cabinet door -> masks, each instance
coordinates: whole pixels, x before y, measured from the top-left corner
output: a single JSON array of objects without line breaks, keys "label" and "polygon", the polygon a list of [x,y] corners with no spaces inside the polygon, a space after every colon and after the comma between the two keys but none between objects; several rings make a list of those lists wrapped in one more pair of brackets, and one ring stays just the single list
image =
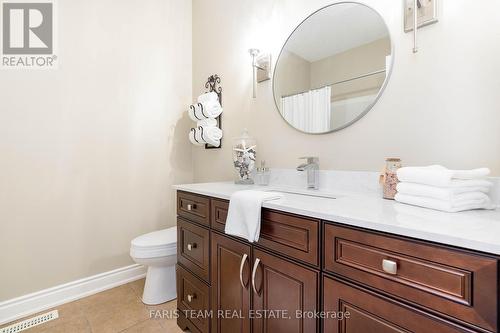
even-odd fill
[{"label": "cabinet door", "polygon": [[250,263],[251,247],[239,242],[213,232],[212,231],[211,249],[212,261],[211,259],[212,291],[212,308],[213,312],[212,329],[212,333],[250,333],[250,321],[249,317],[251,292],[250,279]]},{"label": "cabinet door", "polygon": [[318,308],[318,295],[319,273],[315,271],[269,254],[254,248],[254,259],[252,275],[253,303],[253,333],[275,332],[298,333],[313,333],[317,332],[319,320],[314,315]]},{"label": "cabinet door", "polygon": [[324,333],[359,333],[363,332],[378,333],[426,333],[435,332],[446,333],[473,332],[460,326],[425,313],[403,304],[344,282],[325,276],[323,280],[324,304],[324,309],[326,316],[324,320]]}]

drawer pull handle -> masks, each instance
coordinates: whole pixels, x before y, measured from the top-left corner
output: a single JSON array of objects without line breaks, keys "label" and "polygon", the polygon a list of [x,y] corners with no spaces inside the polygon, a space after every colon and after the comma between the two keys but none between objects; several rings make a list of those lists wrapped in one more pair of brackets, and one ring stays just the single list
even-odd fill
[{"label": "drawer pull handle", "polygon": [[196,300],[196,294],[192,294],[194,295],[187,295],[187,300],[190,304],[195,298]]},{"label": "drawer pull handle", "polygon": [[254,264],[252,275],[252,286],[253,290],[256,295],[260,296],[260,294],[255,285],[255,282],[256,272],[260,262],[260,260],[261,259],[257,258]]},{"label": "drawer pull handle", "polygon": [[196,209],[196,204],[187,204],[186,208],[188,211],[192,211],[192,210]]},{"label": "drawer pull handle", "polygon": [[392,275],[396,275],[397,273],[397,264],[396,262],[391,260],[383,259],[382,264],[382,268],[384,271],[385,272]]},{"label": "drawer pull handle", "polygon": [[193,249],[197,248],[197,244],[195,243],[188,243],[187,245],[187,249],[188,251],[192,251]]},{"label": "drawer pull handle", "polygon": [[246,285],[243,281],[243,276],[242,276],[245,263],[247,261],[248,257],[248,255],[246,254],[244,254],[241,261],[240,266],[239,276],[241,285],[244,288],[242,289],[246,289]]}]

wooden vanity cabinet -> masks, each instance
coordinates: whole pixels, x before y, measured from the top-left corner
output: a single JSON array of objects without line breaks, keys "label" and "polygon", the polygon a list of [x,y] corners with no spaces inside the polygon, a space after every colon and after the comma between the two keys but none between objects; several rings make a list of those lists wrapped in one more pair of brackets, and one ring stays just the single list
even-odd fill
[{"label": "wooden vanity cabinet", "polygon": [[[500,267],[498,257],[475,252],[338,224],[263,208],[259,242],[250,244],[245,240],[224,234],[228,208],[228,201],[185,192],[178,192],[178,268],[177,281],[179,310],[192,310],[212,314],[208,317],[189,318],[181,312],[178,322],[180,328],[202,333],[390,333],[394,332],[431,333],[451,333],[460,332],[499,333]],[[349,316],[340,320],[331,316],[338,311],[349,312]],[[323,318],[318,317],[318,310],[323,310]]]},{"label": "wooden vanity cabinet", "polygon": [[[390,295],[423,308],[427,311],[461,321],[465,324],[470,324],[494,333],[498,330],[498,260],[493,257],[433,244],[325,223],[324,228],[324,272],[335,274]],[[394,264],[394,271],[384,270],[384,263]]]},{"label": "wooden vanity cabinet", "polygon": [[[285,213],[263,210],[261,240],[257,243],[251,244],[244,240],[223,234],[228,206],[227,201],[205,197],[179,191],[178,197],[179,233],[178,249],[179,275],[177,285],[189,285],[192,290],[192,285],[183,281],[207,281],[210,298],[209,303],[201,302],[195,297],[197,309],[201,311],[211,311],[211,317],[203,320],[196,318],[191,319],[181,314],[177,324],[183,329],[189,329],[196,332],[207,332],[206,320],[210,321],[210,333],[263,333],[267,332],[306,333],[318,333],[320,325],[319,319],[311,315],[318,311],[320,278],[319,265],[319,241],[320,221],[316,219],[304,218]],[[189,309],[189,303],[181,298],[179,310]],[[210,229],[206,227],[205,216],[210,216]],[[209,253],[204,245],[210,241]],[[308,316],[296,316],[307,312]],[[198,290],[204,285],[197,284]],[[210,212],[205,209],[208,205]]]},{"label": "wooden vanity cabinet", "polygon": [[282,332],[317,332],[319,327],[319,320],[312,315],[318,310],[319,272],[286,260],[258,249],[254,248],[253,252],[255,263],[255,289],[253,293],[253,308],[256,313],[274,313],[274,315],[260,318],[256,316],[253,320],[253,333]]},{"label": "wooden vanity cabinet", "polygon": [[240,332],[241,333],[250,333],[250,319],[248,315],[251,308],[251,294],[252,290],[251,285],[251,246],[216,233],[212,231],[211,252],[211,273],[212,277],[211,308],[214,313],[212,320],[212,328],[211,332],[224,333]]}]

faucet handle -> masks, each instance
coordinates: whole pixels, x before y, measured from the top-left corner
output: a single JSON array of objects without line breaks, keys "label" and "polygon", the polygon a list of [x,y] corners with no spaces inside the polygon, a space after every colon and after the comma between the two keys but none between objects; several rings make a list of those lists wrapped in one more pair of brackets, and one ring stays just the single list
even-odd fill
[{"label": "faucet handle", "polygon": [[298,159],[306,159],[308,164],[310,163],[314,163],[318,164],[319,162],[319,157],[301,157]]}]

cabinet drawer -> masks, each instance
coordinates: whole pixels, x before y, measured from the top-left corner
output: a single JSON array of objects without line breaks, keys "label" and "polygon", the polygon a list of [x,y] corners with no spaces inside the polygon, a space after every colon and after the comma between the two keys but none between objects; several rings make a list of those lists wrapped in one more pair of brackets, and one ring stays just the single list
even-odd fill
[{"label": "cabinet drawer", "polygon": [[329,313],[341,313],[342,317],[337,315],[337,318],[328,318],[324,320],[324,333],[358,333],[362,332],[379,333],[400,333],[404,332],[423,333],[436,332],[445,333],[474,332],[467,329],[427,314],[398,302],[391,301],[384,297],[368,291],[324,276],[323,280],[324,290],[324,312]]},{"label": "cabinet drawer", "polygon": [[289,258],[293,258],[315,266],[319,266],[318,254],[319,232],[319,220],[305,218],[264,209],[262,212],[261,229],[258,245],[282,254]]},{"label": "cabinet drawer", "polygon": [[[494,332],[497,332],[498,288],[498,263],[496,259],[420,242],[327,224],[325,223],[324,270],[344,276],[348,278],[440,313]],[[385,262],[386,268],[382,268]]]},{"label": "cabinet drawer", "polygon": [[177,266],[177,305],[183,316],[182,320],[186,320],[193,324],[200,332],[209,333],[210,316],[208,315],[210,310],[209,287],[203,282],[180,266]]},{"label": "cabinet drawer", "polygon": [[225,227],[228,211],[229,206],[229,202],[223,200],[211,199],[211,228],[224,232],[225,231]]},{"label": "cabinet drawer", "polygon": [[195,222],[209,226],[210,210],[210,199],[206,197],[198,195],[188,193],[184,192],[177,192],[177,214],[180,216]]},{"label": "cabinet drawer", "polygon": [[177,254],[178,262],[180,263],[204,280],[209,281],[209,273],[210,261],[209,251],[210,241],[209,230],[186,221],[179,218],[177,223],[178,231]]}]

